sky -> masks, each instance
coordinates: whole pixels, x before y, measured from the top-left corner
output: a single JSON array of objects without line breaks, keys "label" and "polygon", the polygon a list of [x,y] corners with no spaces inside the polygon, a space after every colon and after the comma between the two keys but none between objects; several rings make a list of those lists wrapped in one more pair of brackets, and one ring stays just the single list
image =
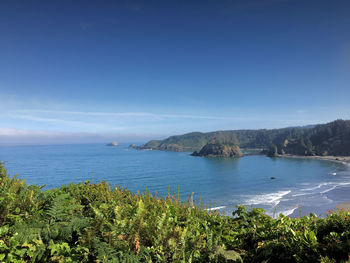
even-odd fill
[{"label": "sky", "polygon": [[0,144],[23,143],[68,143],[103,142],[114,140],[122,142],[141,142],[194,131],[204,132],[218,130],[274,128],[324,123],[337,119],[350,119],[350,1],[344,0],[182,0],[156,1],[148,0],[92,1],[62,0],[56,1],[0,0]]}]

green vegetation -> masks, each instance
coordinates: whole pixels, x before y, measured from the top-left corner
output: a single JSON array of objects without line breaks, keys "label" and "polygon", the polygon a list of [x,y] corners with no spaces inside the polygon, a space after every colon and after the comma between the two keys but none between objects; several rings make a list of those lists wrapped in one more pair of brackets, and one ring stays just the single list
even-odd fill
[{"label": "green vegetation", "polygon": [[150,149],[174,151],[200,151],[206,144],[210,144],[214,141],[223,144],[232,144],[237,145],[242,148],[260,148],[266,150],[263,152],[271,156],[287,154],[300,155],[329,155],[350,156],[350,120],[337,120],[330,123],[320,125],[267,130],[247,130],[219,131],[207,133],[192,133],[176,136],[172,136],[162,141],[151,141],[140,147],[140,149]]},{"label": "green vegetation", "polygon": [[241,151],[240,150],[239,146],[233,144],[219,143],[208,143],[198,152],[196,151],[192,153],[193,156],[197,156],[218,157],[240,157],[243,155]]},{"label": "green vegetation", "polygon": [[119,187],[113,189],[105,182],[94,184],[87,182],[44,191],[38,186],[25,184],[23,180],[9,177],[4,167],[0,163],[0,262],[22,262],[243,262],[346,262],[349,256],[350,246],[350,213],[339,210],[328,214],[327,218],[318,218],[314,215],[294,219],[280,215],[276,220],[268,216],[260,209],[247,209],[241,205],[234,213],[234,217],[222,216],[215,212],[208,212],[199,206],[193,206],[191,201],[183,202],[171,195],[165,198],[160,198],[147,192],[142,194],[134,194],[127,190]]},{"label": "green vegetation", "polygon": [[195,132],[177,136],[172,136],[164,140],[152,140],[138,148],[143,149],[154,149],[158,150],[177,151],[192,151],[201,149],[202,147],[212,139],[212,133],[206,133]]}]

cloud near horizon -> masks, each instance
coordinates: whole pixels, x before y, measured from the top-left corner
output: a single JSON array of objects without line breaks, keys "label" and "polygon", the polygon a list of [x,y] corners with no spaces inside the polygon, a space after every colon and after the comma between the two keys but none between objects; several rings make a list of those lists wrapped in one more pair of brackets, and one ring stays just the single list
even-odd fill
[{"label": "cloud near horizon", "polygon": [[153,139],[163,139],[171,135],[182,134],[196,131],[205,132],[219,130],[251,129],[270,128],[279,128],[312,124],[323,123],[326,121],[314,120],[309,119],[305,110],[300,109],[288,117],[276,115],[273,116],[262,113],[258,115],[240,114],[231,117],[226,115],[219,116],[215,115],[195,114],[180,114],[168,112],[160,113],[153,113],[145,111],[126,112],[118,111],[85,111],[63,110],[40,109],[36,108],[30,109],[5,109],[0,117],[0,144],[12,144],[16,143],[25,144],[79,143],[92,143],[96,142],[100,143],[112,140],[116,140],[122,142],[143,142]]},{"label": "cloud near horizon", "polygon": [[118,140],[120,142],[125,142],[142,143],[150,139],[154,138],[155,135],[147,134],[124,134],[120,133],[118,134],[110,132],[111,133],[102,133],[76,132],[61,132],[57,131],[35,130],[20,129],[10,128],[0,128],[0,145],[33,144],[49,144],[80,143],[106,143],[110,141]]}]

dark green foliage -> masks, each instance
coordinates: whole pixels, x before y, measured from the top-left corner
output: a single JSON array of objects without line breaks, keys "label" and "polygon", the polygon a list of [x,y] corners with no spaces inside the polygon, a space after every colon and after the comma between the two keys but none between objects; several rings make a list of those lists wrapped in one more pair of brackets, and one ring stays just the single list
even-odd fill
[{"label": "dark green foliage", "polygon": [[263,129],[259,130],[246,130],[220,131],[205,133],[192,133],[170,137],[161,141],[152,141],[139,148],[176,151],[198,151],[208,143],[217,143],[237,145],[242,148],[258,148],[265,149],[267,153],[272,148],[277,147],[277,154],[312,155],[331,155],[350,156],[350,121],[337,120],[333,122],[321,125],[267,130]]},{"label": "dark green foliage", "polygon": [[162,141],[158,140],[152,140],[139,148],[143,149],[153,149],[173,151],[192,151],[200,149],[211,139],[212,139],[212,135],[209,133],[194,132],[183,135],[176,136],[172,136]]},{"label": "dark green foliage", "polygon": [[276,219],[267,216],[262,209],[248,209],[240,205],[232,217],[222,216],[215,212],[209,212],[202,208],[179,200],[170,194],[165,198],[160,198],[149,193],[134,194],[127,190],[119,187],[113,189],[105,182],[92,184],[88,181],[78,184],[71,184],[60,188],[43,191],[37,186],[28,186],[21,180],[9,178],[2,164],[0,166],[0,262],[160,262],[339,262],[347,260],[350,249],[350,225],[348,212],[338,211],[329,214],[328,217],[319,219],[313,214],[296,220],[281,215]]},{"label": "dark green foliage", "polygon": [[199,152],[196,151],[191,155],[196,156],[219,157],[240,157],[242,156],[242,152],[240,150],[239,146],[235,145],[232,143],[219,143],[214,140],[213,142],[210,142],[205,145]]},{"label": "dark green foliage", "polygon": [[270,157],[274,157],[278,156],[278,149],[276,145],[271,145],[267,153],[268,156]]}]

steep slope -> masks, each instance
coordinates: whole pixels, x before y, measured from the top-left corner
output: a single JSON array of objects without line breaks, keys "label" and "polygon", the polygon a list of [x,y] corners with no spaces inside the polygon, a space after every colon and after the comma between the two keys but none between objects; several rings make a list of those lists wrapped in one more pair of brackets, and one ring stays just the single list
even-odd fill
[{"label": "steep slope", "polygon": [[231,144],[236,145],[242,148],[258,148],[265,149],[265,153],[272,152],[279,154],[310,155],[331,155],[350,156],[350,120],[337,120],[326,124],[312,125],[301,127],[295,127],[278,129],[244,130],[220,131],[205,133],[195,132],[182,135],[172,136],[164,140],[151,141],[139,147],[139,149],[148,149],[172,151],[200,151],[207,143]]}]

